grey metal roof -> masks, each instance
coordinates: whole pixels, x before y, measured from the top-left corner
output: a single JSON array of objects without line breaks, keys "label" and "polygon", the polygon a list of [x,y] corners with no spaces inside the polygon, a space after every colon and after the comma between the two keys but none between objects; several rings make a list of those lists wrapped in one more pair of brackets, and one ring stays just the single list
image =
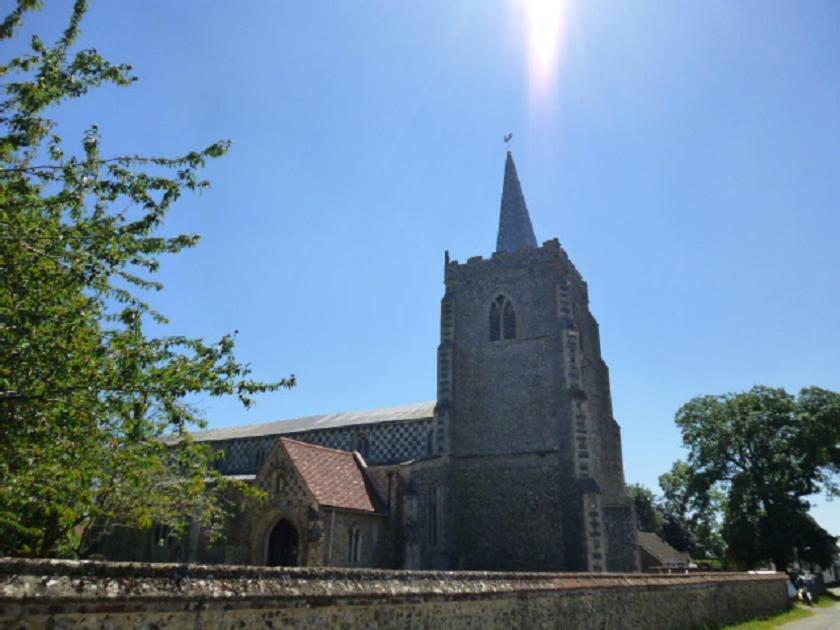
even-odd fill
[{"label": "grey metal roof", "polygon": [[196,432],[192,435],[196,441],[217,441],[244,438],[291,434],[306,431],[389,422],[402,422],[432,418],[434,411],[435,402],[424,402],[407,405],[369,410],[318,415],[266,423],[224,428]]},{"label": "grey metal roof", "polygon": [[641,531],[637,533],[639,546],[643,548],[662,564],[680,564],[687,565],[690,561],[690,554],[678,551],[672,547],[654,532],[643,532]]}]

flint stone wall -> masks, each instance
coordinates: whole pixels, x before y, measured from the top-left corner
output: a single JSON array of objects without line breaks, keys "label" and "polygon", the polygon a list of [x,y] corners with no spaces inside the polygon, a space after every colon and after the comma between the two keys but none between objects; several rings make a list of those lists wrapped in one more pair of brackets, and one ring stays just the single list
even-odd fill
[{"label": "flint stone wall", "polygon": [[661,576],[618,574],[436,572],[301,568],[280,568],[0,559],[0,627],[7,628],[276,628],[505,628],[689,628],[710,627],[783,611],[788,606],[784,575],[704,574]]}]

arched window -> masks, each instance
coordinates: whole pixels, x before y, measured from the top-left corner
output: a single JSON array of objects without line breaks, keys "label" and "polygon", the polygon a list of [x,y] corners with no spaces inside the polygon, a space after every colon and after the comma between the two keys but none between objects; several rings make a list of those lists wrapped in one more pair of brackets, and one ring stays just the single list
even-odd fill
[{"label": "arched window", "polygon": [[498,295],[491,305],[489,319],[489,337],[490,341],[497,341],[501,339],[514,339],[516,336],[516,320],[514,308],[510,300],[502,295]]},{"label": "arched window", "polygon": [[358,563],[360,559],[361,535],[359,528],[355,525],[351,525],[348,529],[348,535],[347,558],[348,563]]},{"label": "arched window", "polygon": [[512,305],[510,301],[506,301],[503,310],[503,339],[512,339],[516,337],[516,328],[515,313]]}]

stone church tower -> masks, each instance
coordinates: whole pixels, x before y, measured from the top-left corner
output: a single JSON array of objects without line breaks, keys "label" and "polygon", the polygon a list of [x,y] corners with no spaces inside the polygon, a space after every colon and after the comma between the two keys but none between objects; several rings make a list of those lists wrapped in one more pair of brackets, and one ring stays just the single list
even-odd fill
[{"label": "stone church tower", "polygon": [[624,489],[619,425],[613,420],[608,369],[601,356],[598,325],[589,310],[586,283],[556,239],[538,246],[511,153],[507,152],[497,246],[491,258],[474,257],[463,263],[445,261],[445,293],[441,305],[441,340],[438,352],[438,393],[433,435],[434,449],[445,469],[439,482],[446,492],[440,506],[443,516],[441,553],[431,565],[453,568],[500,570],[634,571],[636,567],[636,537],[632,508]]},{"label": "stone church tower", "polygon": [[268,565],[354,566],[441,569],[547,571],[634,571],[638,568],[635,520],[624,486],[619,428],[612,415],[608,370],[601,356],[598,326],[588,307],[587,285],[555,238],[538,247],[511,153],[507,153],[497,246],[491,258],[474,257],[461,264],[446,257],[436,401],[356,412],[336,413],[201,432],[195,437],[222,452],[219,471],[264,489],[266,501],[243,500],[228,524],[222,541],[210,541],[195,528],[185,540],[172,539],[164,523],[147,532],[125,532],[111,537],[100,551],[112,559]]}]

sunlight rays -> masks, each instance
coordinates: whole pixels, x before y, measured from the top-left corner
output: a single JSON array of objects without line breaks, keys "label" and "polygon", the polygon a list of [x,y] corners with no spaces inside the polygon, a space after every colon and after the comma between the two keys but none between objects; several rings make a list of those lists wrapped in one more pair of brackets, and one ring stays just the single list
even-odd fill
[{"label": "sunlight rays", "polygon": [[567,1],[563,0],[513,0],[518,6],[524,9],[527,29],[529,87],[531,95],[532,105],[536,105],[546,98],[555,82],[558,68],[563,50],[563,39],[565,35]]}]

